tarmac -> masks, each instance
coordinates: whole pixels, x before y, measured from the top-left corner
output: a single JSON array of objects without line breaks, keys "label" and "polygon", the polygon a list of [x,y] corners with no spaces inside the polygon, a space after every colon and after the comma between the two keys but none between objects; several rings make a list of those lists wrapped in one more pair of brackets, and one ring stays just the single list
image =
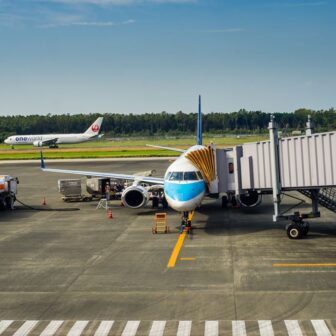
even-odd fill
[{"label": "tarmac", "polygon": [[[63,203],[57,189],[57,180],[63,178],[78,178],[78,176],[41,172],[37,162],[0,164],[0,173],[20,177],[18,200],[37,210],[29,209],[17,203],[15,211],[0,212],[0,335],[7,335],[153,335],[208,335],[336,335],[336,214],[321,208],[321,218],[311,220],[309,235],[301,240],[289,240],[284,229],[286,222],[272,223],[272,199],[267,195],[260,206],[254,209],[232,208],[222,209],[219,200],[206,200],[194,217],[192,234],[186,235],[173,268],[167,266],[179,237],[180,214],[170,210],[146,208],[135,210],[120,207],[120,201],[112,201],[113,219],[108,218],[106,210],[96,209],[97,201],[89,202]],[[49,167],[69,169],[131,173],[155,169],[155,176],[162,176],[172,159],[156,160],[122,160],[117,161],[63,162],[48,163]],[[167,212],[170,234],[152,234],[155,212]],[[284,196],[283,207],[290,207],[297,201]],[[309,200],[302,196],[308,202],[299,209],[309,210]],[[45,196],[47,205],[40,205]]]}]

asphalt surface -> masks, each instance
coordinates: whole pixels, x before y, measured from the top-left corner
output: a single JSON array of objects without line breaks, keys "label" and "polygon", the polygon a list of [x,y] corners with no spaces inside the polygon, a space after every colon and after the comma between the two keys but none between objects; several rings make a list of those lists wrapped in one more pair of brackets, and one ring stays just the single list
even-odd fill
[{"label": "asphalt surface", "polygon": [[[161,335],[159,326],[151,321],[167,321],[164,327],[164,335],[208,334],[260,335],[260,321],[271,321],[275,335],[288,334],[298,326],[303,335],[329,335],[322,332],[325,325],[331,336],[336,334],[336,267],[325,264],[336,264],[336,214],[322,208],[322,217],[310,221],[310,234],[303,240],[289,240],[283,228],[285,223],[272,223],[272,205],[269,197],[265,197],[262,205],[255,209],[221,208],[218,200],[207,200],[195,215],[193,234],[186,236],[174,268],[166,268],[179,235],[180,214],[168,210],[169,234],[152,234],[155,210],[149,207],[138,210],[131,210],[120,206],[119,200],[112,202],[113,219],[109,219],[105,210],[95,209],[98,202],[78,203],[63,203],[57,189],[57,180],[61,178],[78,178],[74,176],[40,172],[37,163],[8,164],[0,163],[0,173],[20,177],[18,200],[38,210],[30,210],[20,205],[12,212],[0,212],[0,332],[4,327],[3,335],[11,335],[21,328],[21,336],[26,329],[32,335],[39,335],[54,320],[64,321],[55,332],[60,335],[94,334],[102,321],[116,321],[112,324],[102,325],[98,335],[105,335],[101,330],[105,326],[111,334],[146,335],[154,328],[152,335]],[[64,163],[49,163],[49,167],[129,173],[156,169],[156,176],[163,176],[170,160]],[[284,207],[290,207],[295,201],[287,196],[283,200]],[[205,327],[206,320],[220,322]],[[321,320],[320,330],[311,320]],[[46,196],[47,206],[40,205]],[[307,205],[303,205],[300,210],[308,210]],[[180,321],[192,321],[189,325]]]}]

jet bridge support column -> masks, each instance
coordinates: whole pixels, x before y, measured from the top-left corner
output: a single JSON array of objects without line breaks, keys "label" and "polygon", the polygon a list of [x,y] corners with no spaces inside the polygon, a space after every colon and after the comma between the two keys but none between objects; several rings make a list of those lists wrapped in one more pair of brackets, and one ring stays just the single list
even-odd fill
[{"label": "jet bridge support column", "polygon": [[272,184],[273,196],[274,210],[273,221],[276,222],[278,218],[279,214],[279,208],[281,200],[280,198],[281,190],[280,170],[279,157],[279,141],[277,129],[276,124],[274,120],[274,116],[271,114],[271,119],[268,127],[270,136],[271,163],[272,177]]}]

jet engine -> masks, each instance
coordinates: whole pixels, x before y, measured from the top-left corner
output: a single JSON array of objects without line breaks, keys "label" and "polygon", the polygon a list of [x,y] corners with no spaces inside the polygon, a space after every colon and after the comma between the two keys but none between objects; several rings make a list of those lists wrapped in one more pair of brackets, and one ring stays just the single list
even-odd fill
[{"label": "jet engine", "polygon": [[33,144],[33,146],[38,147],[42,147],[43,146],[43,142],[41,141],[34,141]]},{"label": "jet engine", "polygon": [[139,208],[144,207],[147,203],[149,199],[149,194],[147,190],[142,186],[138,185],[132,185],[124,190],[121,197],[122,202],[125,206],[136,209]]},{"label": "jet engine", "polygon": [[252,190],[250,190],[246,193],[238,196],[239,203],[244,207],[248,207],[250,208],[258,206],[261,203],[262,199],[262,195],[257,192],[258,191]]}]

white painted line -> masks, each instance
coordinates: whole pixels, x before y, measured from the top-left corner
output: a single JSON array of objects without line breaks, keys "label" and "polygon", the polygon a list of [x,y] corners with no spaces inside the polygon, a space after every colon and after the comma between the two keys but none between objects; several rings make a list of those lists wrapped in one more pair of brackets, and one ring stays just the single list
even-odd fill
[{"label": "white painted line", "polygon": [[311,320],[311,322],[314,328],[317,335],[318,336],[332,336],[332,335],[324,320]]},{"label": "white painted line", "polygon": [[247,335],[246,332],[245,322],[240,320],[235,320],[237,321],[232,321],[232,335],[235,336],[245,336]]},{"label": "white painted line", "polygon": [[52,336],[56,333],[59,328],[63,323],[65,321],[59,320],[60,321],[55,320],[53,321],[51,321],[45,329],[44,329],[40,335],[41,336]]},{"label": "white painted line", "polygon": [[297,320],[286,320],[284,321],[286,326],[287,330],[289,336],[302,336],[302,332],[299,324]]},{"label": "white painted line", "polygon": [[207,321],[205,322],[205,326],[204,335],[207,336],[218,336],[219,334],[219,322],[217,321]]},{"label": "white painted line", "polygon": [[177,336],[190,336],[191,331],[192,321],[180,321],[179,324],[177,334]]},{"label": "white painted line", "polygon": [[33,320],[28,320],[12,335],[15,336],[25,336],[29,334],[32,329],[36,326],[39,321]]},{"label": "white painted line", "polygon": [[67,335],[68,336],[77,336],[81,335],[81,334],[89,322],[90,321],[77,321],[72,327],[69,331]]},{"label": "white painted line", "polygon": [[96,331],[94,335],[95,336],[107,336],[109,333],[114,323],[114,321],[102,321]]},{"label": "white painted line", "polygon": [[1,320],[0,323],[0,334],[1,334],[12,324],[13,320]]},{"label": "white painted line", "polygon": [[161,336],[163,335],[166,324],[166,321],[153,321],[150,332],[149,331],[149,336]]},{"label": "white painted line", "polygon": [[128,321],[122,333],[122,336],[132,336],[136,335],[136,333],[140,323],[140,321]]},{"label": "white painted line", "polygon": [[259,320],[258,323],[259,324],[260,336],[274,336],[274,330],[273,332],[272,322],[269,320]]}]

